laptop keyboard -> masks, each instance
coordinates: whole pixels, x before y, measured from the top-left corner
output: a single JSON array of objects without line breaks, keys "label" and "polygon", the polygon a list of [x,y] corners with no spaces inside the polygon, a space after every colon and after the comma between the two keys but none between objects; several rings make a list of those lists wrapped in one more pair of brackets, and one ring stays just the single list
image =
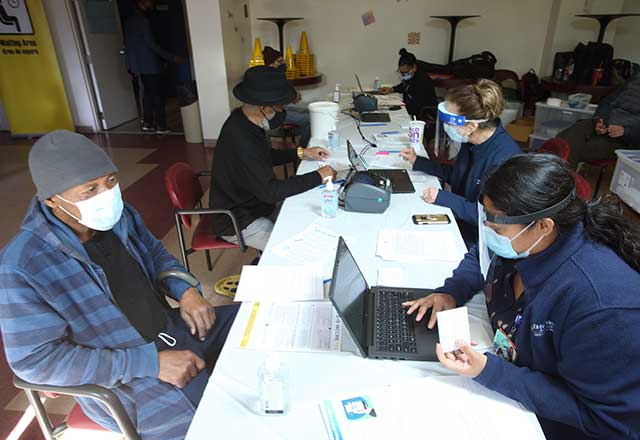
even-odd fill
[{"label": "laptop keyboard", "polygon": [[376,309],[376,333],[375,346],[378,351],[384,351],[404,353],[417,353],[417,349],[415,331],[415,319],[413,315],[406,315],[406,309],[401,306],[403,302],[411,300],[412,298],[409,292],[405,292],[389,290],[378,290]]}]

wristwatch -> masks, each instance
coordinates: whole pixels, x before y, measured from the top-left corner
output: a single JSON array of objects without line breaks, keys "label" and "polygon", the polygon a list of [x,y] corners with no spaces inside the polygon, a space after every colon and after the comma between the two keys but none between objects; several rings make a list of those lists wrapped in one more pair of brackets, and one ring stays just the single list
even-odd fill
[{"label": "wristwatch", "polygon": [[304,159],[303,158],[303,153],[304,149],[302,147],[298,147],[297,150],[297,155],[300,160]]}]

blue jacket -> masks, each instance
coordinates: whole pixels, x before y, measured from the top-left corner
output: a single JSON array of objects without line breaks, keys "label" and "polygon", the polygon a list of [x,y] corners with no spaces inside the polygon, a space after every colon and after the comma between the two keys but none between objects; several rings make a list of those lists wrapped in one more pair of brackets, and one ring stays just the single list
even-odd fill
[{"label": "blue jacket", "polygon": [[[597,438],[640,438],[640,274],[627,265],[612,249],[592,242],[585,237],[583,226],[579,225],[570,232],[560,236],[547,250],[517,262],[515,266],[523,281],[525,305],[521,322],[514,341],[519,355],[516,365],[487,352],[487,366],[475,380],[487,387],[520,402],[539,417],[544,426],[546,420],[563,424],[565,431],[555,429],[556,437],[563,440],[576,437],[574,428]],[[480,273],[476,247],[474,247],[439,291],[452,294],[458,305],[463,305],[484,286]]]},{"label": "blue jacket", "polygon": [[163,70],[163,64],[162,60],[169,61],[173,61],[173,55],[158,45],[152,31],[150,23],[148,18],[138,11],[126,20],[124,31],[125,39],[125,55],[127,67],[131,73],[139,75],[142,74],[160,74]]},{"label": "blue jacket", "polygon": [[[469,143],[462,144],[461,148],[453,165],[439,163],[419,156],[414,164],[413,169],[435,176],[450,184],[454,190],[462,187],[464,191],[450,192],[440,190],[434,204],[450,208],[457,219],[463,222],[460,226],[463,237],[467,243],[477,243],[477,206],[484,179],[496,168],[509,158],[521,153],[519,146],[504,129],[500,122],[493,135],[482,144],[476,145]],[[472,165],[466,182],[462,182],[470,159],[471,151],[474,156]]]},{"label": "blue jacket", "polygon": [[[154,342],[147,343],[114,303],[104,271],[91,261],[77,236],[34,197],[19,232],[0,254],[0,323],[6,356],[12,370],[20,377],[33,383],[66,386],[94,384],[113,389],[144,440],[183,439],[195,410],[188,398],[177,388],[158,379],[158,355]],[[126,204],[122,217],[113,230],[152,281],[161,271],[169,269],[185,270],[149,231],[136,211]],[[91,399],[77,398],[87,415],[100,424],[117,432],[117,426],[104,406]],[[167,285],[173,297],[178,300],[188,285],[173,278]]]}]

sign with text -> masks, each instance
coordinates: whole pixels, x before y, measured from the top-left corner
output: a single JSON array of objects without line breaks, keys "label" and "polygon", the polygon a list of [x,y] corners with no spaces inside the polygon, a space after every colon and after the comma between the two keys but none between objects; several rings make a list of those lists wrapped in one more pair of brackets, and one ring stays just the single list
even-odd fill
[{"label": "sign with text", "polygon": [[28,7],[25,0],[5,0],[0,2],[0,35],[34,35],[33,27],[29,13]]}]

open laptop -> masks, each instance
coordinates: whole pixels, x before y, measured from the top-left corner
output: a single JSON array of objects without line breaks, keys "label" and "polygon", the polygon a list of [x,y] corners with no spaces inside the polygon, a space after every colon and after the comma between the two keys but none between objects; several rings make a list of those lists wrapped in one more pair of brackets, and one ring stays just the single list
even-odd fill
[{"label": "open laptop", "polygon": [[388,179],[391,184],[392,193],[415,193],[415,188],[412,183],[407,170],[402,168],[382,169],[370,169],[364,157],[358,153],[347,138],[347,147],[348,157],[354,171],[367,173],[375,180],[384,179]]},{"label": "open laptop", "polygon": [[[367,123],[385,123],[391,121],[389,113],[383,112],[360,112],[360,121]],[[354,73],[359,89],[362,94],[371,95],[381,95],[382,93],[378,91],[369,91],[365,92],[362,87],[361,83],[357,74]]]},{"label": "open laptop", "polygon": [[369,288],[342,236],[339,241],[330,289],[329,297],[362,355],[369,358],[429,361],[437,360],[435,346],[439,339],[436,325],[432,330],[427,329],[426,324],[430,316],[430,312],[419,322],[415,322],[415,314],[407,315],[406,309],[401,306],[403,302],[419,298],[433,292],[433,290],[385,287],[378,286]]}]

